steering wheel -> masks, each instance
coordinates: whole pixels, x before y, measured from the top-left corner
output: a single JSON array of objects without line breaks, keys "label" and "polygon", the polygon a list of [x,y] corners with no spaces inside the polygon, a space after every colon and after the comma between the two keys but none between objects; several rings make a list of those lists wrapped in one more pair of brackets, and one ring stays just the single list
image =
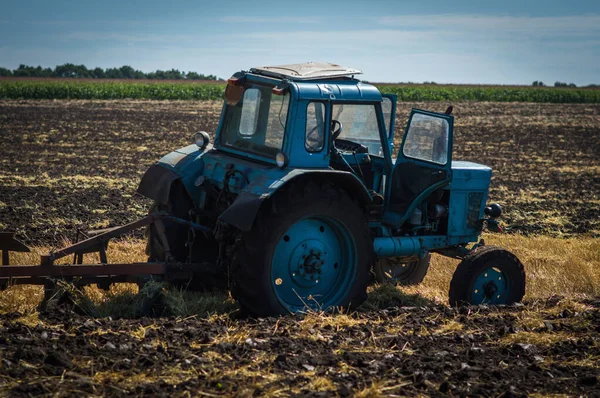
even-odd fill
[{"label": "steering wheel", "polygon": [[[332,140],[334,140],[334,141],[338,138],[342,131],[343,127],[342,123],[337,120],[333,119],[331,121],[331,128]],[[336,126],[337,124],[337,128],[336,130]]]}]

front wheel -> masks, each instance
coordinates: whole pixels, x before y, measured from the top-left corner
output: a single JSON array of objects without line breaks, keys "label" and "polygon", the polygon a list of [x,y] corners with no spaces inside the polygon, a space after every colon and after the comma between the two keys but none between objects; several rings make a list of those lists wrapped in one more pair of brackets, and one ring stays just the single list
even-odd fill
[{"label": "front wheel", "polygon": [[449,300],[451,306],[456,306],[462,304],[470,304],[474,305],[483,304],[510,304],[521,301],[525,293],[525,274],[523,265],[515,255],[501,248],[492,246],[483,246],[475,250],[464,258],[458,266],[450,283]]},{"label": "front wheel", "polygon": [[278,194],[262,208],[252,230],[245,235],[234,260],[232,293],[246,312],[261,316],[279,315],[308,310],[327,310],[333,308],[355,308],[365,299],[370,267],[373,260],[373,250],[367,223],[359,206],[353,202],[345,192],[331,186],[325,187],[310,182],[305,184],[297,183]]}]

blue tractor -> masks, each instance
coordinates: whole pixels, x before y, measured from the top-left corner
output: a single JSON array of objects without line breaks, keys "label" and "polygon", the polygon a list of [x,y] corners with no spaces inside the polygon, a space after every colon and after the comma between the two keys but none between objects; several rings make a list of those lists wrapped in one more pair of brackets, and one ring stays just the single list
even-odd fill
[{"label": "blue tractor", "polygon": [[[228,81],[220,121],[212,143],[206,131],[195,134],[195,143],[166,155],[146,172],[137,191],[155,202],[150,212],[189,223],[170,221],[149,225],[147,250],[150,260],[181,264],[205,264],[216,269],[244,310],[259,316],[277,315],[309,309],[356,308],[367,296],[367,285],[374,280],[416,285],[424,279],[432,252],[462,260],[451,280],[449,296],[450,304],[508,304],[522,300],[525,289],[524,267],[514,254],[497,247],[486,246],[478,238],[485,227],[496,232],[501,211],[499,205],[486,206],[492,170],[488,166],[452,159],[453,121],[450,108],[444,113],[413,109],[399,147],[393,146],[396,96],[382,94],[377,88],[355,78],[361,71],[333,64],[311,63],[257,68],[235,73]],[[199,273],[182,272],[183,280],[171,275],[171,280],[193,289],[202,289],[213,283]]]}]

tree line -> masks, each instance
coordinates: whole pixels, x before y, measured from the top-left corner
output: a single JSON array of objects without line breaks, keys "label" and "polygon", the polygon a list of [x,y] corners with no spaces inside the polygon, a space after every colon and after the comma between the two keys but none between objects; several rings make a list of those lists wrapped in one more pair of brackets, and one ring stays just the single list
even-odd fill
[{"label": "tree line", "polygon": [[84,65],[76,65],[71,63],[67,63],[62,65],[57,65],[54,69],[50,68],[35,67],[22,64],[16,69],[12,70],[0,66],[0,77],[31,77],[54,78],[82,78],[105,79],[143,79],[174,80],[223,80],[214,75],[206,75],[191,71],[185,72],[177,69],[165,70],[157,70],[153,72],[145,73],[130,66],[126,65],[116,68],[108,68],[104,69],[99,67],[93,69],[89,69]]},{"label": "tree line", "polygon": [[[576,84],[557,81],[554,83],[554,87],[567,87],[574,88],[578,87]],[[541,81],[537,81],[537,80],[532,83],[532,86],[539,87],[546,87],[546,85]],[[590,84],[586,86],[581,86],[583,87],[592,88],[596,88],[600,86],[596,84]]]}]

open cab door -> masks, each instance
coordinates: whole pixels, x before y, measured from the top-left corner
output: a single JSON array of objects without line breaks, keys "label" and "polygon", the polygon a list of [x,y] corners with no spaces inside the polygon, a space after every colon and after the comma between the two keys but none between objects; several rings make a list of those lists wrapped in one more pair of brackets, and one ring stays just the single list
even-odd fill
[{"label": "open cab door", "polygon": [[388,197],[386,202],[388,206],[383,221],[396,228],[400,228],[415,211],[419,204],[433,193],[441,189],[450,183],[452,177],[451,165],[453,133],[453,116],[445,114],[413,109],[409,119],[387,189]]}]

